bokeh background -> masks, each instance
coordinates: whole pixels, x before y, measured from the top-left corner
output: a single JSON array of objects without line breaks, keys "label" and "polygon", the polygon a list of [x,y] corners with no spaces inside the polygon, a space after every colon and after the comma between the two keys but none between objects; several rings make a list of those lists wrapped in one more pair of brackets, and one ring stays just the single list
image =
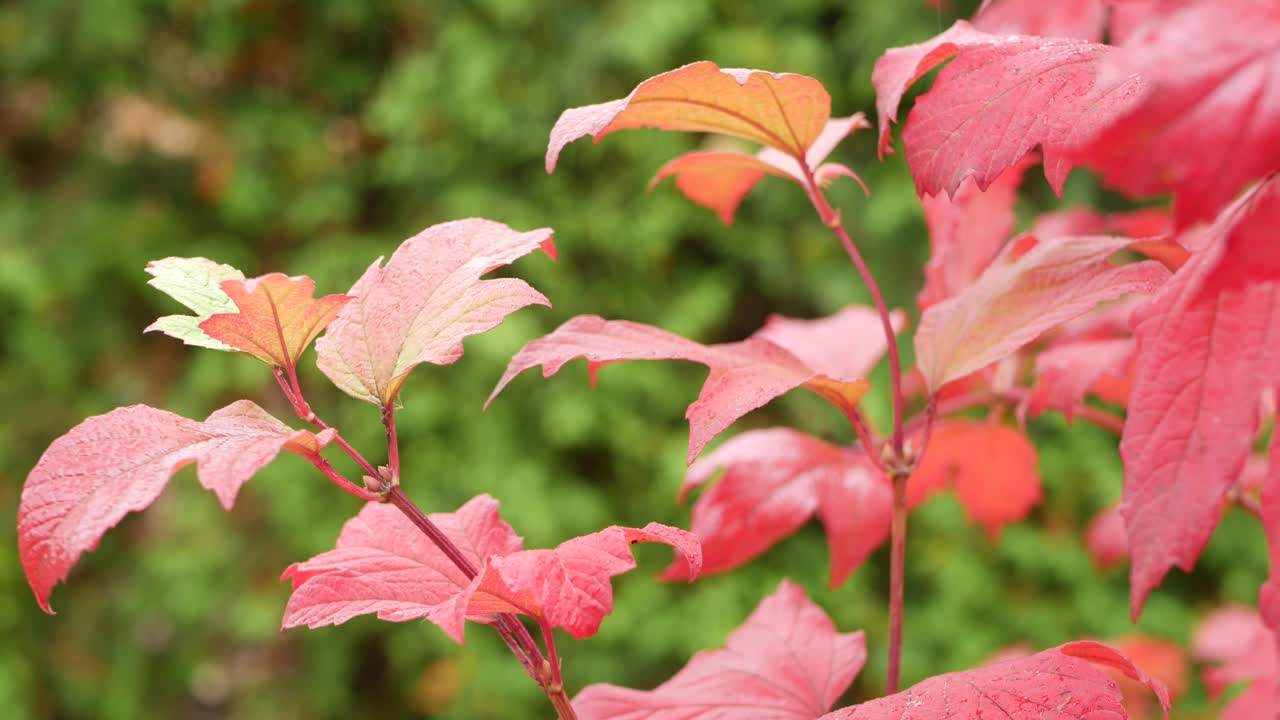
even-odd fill
[{"label": "bokeh background", "polygon": [[[405,386],[400,422],[407,491],[429,511],[451,510],[476,493],[491,492],[531,548],[615,524],[688,523],[688,511],[674,503],[688,438],[683,413],[706,375],[702,367],[669,362],[607,368],[593,393],[580,366],[547,381],[524,376],[483,415],[481,404],[512,354],[526,341],[583,312],[653,323],[704,341],[740,340],[773,312],[813,318],[868,299],[841,251],[792,184],[768,179],[746,200],[732,228],[681,198],[670,185],[643,191],[660,163],[703,142],[699,137],[644,131],[569,146],[554,177],[542,170],[546,136],[561,109],[621,97],[642,79],[697,59],[813,75],[827,84],[836,115],[873,110],[871,66],[885,48],[924,40],[973,10],[973,0],[937,10],[922,2],[667,0],[636,2],[286,2],[282,0],[32,0],[0,5],[0,501],[9,528],[0,535],[0,712],[13,718],[549,717],[545,700],[491,632],[473,626],[463,649],[427,623],[387,624],[367,618],[319,631],[278,631],[289,588],[277,579],[287,565],[327,549],[357,505],[295,457],[283,457],[249,483],[230,515],[183,470],[154,508],[126,519],[53,595],[56,618],[39,612],[23,579],[12,530],[22,481],[48,443],[86,416],[141,401],[198,419],[234,399],[249,397],[283,418],[291,417],[264,368],[250,359],[190,348],[140,329],[178,306],[146,285],[145,263],[166,256],[206,256],[256,274],[277,270],[312,275],[323,292],[344,292],[370,262],[429,224],[470,216],[492,217],[520,229],[554,226],[562,259],[530,256],[513,269],[551,297],[555,307],[522,310],[495,332],[471,340],[456,366],[419,368]],[[1126,571],[1097,572],[1080,539],[1087,518],[1120,494],[1120,464],[1112,435],[1050,417],[1032,424],[1047,496],[1030,518],[991,540],[944,494],[912,515],[904,681],[971,666],[1013,642],[1045,647],[1080,638],[1129,634]],[[883,692],[888,554],[880,551],[840,589],[826,589],[827,554],[816,524],[737,572],[673,587],[652,578],[668,559],[663,549],[639,548],[641,569],[616,581],[617,609],[591,641],[559,640],[571,692],[596,681],[652,688],[700,648],[715,647],[784,576],[803,584],[843,630],[866,629],[871,657],[846,702]],[[835,153],[867,178],[871,200],[842,180],[832,195],[894,305],[911,307],[928,251],[924,223],[901,155],[878,162],[866,130]],[[1137,630],[1183,643],[1204,610],[1227,601],[1251,604],[1267,568],[1257,524],[1232,511],[1192,575],[1175,574],[1152,598]],[[375,410],[328,387],[308,357],[302,375],[314,405],[372,457],[382,442]],[[799,392],[747,417],[738,429],[786,423],[833,440],[851,441],[840,415]],[[1123,206],[1077,171],[1061,201],[1031,172],[1019,213],[1086,202]],[[1211,716],[1198,680],[1185,700],[1183,717]],[[882,422],[888,411],[883,367],[868,406]]]}]

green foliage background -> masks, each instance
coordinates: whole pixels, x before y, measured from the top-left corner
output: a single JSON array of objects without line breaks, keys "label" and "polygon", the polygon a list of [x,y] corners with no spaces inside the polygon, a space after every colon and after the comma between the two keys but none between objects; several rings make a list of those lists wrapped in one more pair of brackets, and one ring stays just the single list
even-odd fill
[{"label": "green foliage background", "polygon": [[[407,491],[430,511],[451,510],[476,493],[491,492],[530,547],[544,547],[609,524],[688,523],[687,511],[674,503],[688,437],[683,414],[705,375],[700,367],[648,363],[606,370],[592,393],[579,366],[549,381],[522,377],[483,415],[480,406],[514,351],[578,312],[650,322],[704,341],[740,340],[773,312],[812,318],[868,299],[842,253],[792,184],[764,181],[728,228],[666,186],[643,192],[658,165],[702,140],[646,130],[568,148],[554,177],[542,170],[547,133],[561,109],[620,97],[646,77],[697,59],[810,74],[828,85],[837,114],[872,110],[871,65],[886,47],[925,40],[957,17],[917,2],[666,0],[635,2],[287,2],[272,0],[33,0],[0,6],[0,506],[12,522],[24,476],[50,441],[87,416],[141,401],[197,418],[242,396],[290,418],[262,366],[242,357],[193,350],[140,329],[177,306],[145,284],[146,261],[171,255],[211,257],[255,274],[276,270],[311,274],[323,292],[343,292],[371,261],[429,224],[478,214],[522,228],[554,226],[562,259],[529,257],[513,270],[549,295],[555,308],[523,310],[495,332],[469,341],[462,362],[418,370],[406,386],[401,421]],[[9,717],[107,718],[170,717],[549,717],[545,701],[491,633],[473,626],[464,651],[424,622],[390,626],[367,618],[315,632],[277,630],[288,590],[277,578],[286,565],[326,549],[357,505],[291,456],[260,472],[229,515],[183,471],[157,506],[124,521],[53,596],[57,618],[40,614],[20,573],[13,530],[0,534],[0,703]],[[1098,574],[1082,547],[1081,529],[1093,513],[1120,494],[1120,466],[1112,436],[1048,418],[1030,427],[1040,449],[1047,500],[1028,519],[990,541],[948,496],[930,501],[911,518],[905,681],[969,666],[1013,642],[1046,647],[1083,636],[1114,637],[1130,631],[1124,570]],[[651,688],[699,649],[716,646],[785,575],[803,584],[843,630],[867,629],[871,657],[848,702],[883,692],[887,556],[881,551],[842,588],[826,589],[827,556],[819,529],[811,527],[740,571],[676,587],[654,581],[665,552],[639,548],[642,569],[617,581],[617,609],[592,641],[560,640],[571,691],[596,681]],[[901,155],[877,162],[871,132],[862,132],[837,151],[873,188],[870,202],[843,180],[832,196],[896,306],[911,306],[928,248],[921,214]],[[1248,518],[1231,513],[1193,576],[1175,575],[1148,605],[1140,629],[1185,643],[1197,614],[1224,601],[1251,603],[1266,569],[1261,533]],[[382,439],[375,411],[332,390],[309,362],[303,375],[314,405],[374,457]],[[834,440],[851,440],[841,418],[819,401],[796,395],[741,421],[740,429],[786,423]],[[1059,202],[1033,173],[1024,210],[1095,200],[1095,184],[1079,172]],[[887,411],[883,368],[870,407],[882,421]],[[1203,688],[1195,687],[1186,707],[1204,713]]]}]

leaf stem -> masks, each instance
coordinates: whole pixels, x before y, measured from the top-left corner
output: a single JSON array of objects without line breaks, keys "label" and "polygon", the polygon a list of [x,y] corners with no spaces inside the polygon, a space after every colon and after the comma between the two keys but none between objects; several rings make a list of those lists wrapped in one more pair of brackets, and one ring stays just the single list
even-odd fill
[{"label": "leaf stem", "polygon": [[824,224],[835,234],[855,267],[870,294],[881,320],[886,340],[891,372],[893,419],[892,446],[895,457],[901,459],[904,453],[903,412],[904,399],[902,385],[900,356],[891,317],[879,286],[870,270],[842,224],[840,213],[831,207],[815,180],[812,170],[803,157],[798,157],[806,179],[805,188],[807,195]]},{"label": "leaf stem", "polygon": [[399,484],[400,472],[400,463],[396,425],[394,415],[394,407],[390,405],[383,409],[382,420],[386,430],[388,449],[388,466],[390,470],[393,484]]},{"label": "leaf stem", "polygon": [[903,625],[905,570],[905,550],[907,526],[907,512],[906,493],[908,477],[896,472],[893,479],[894,503],[891,530],[889,633],[888,664],[886,678],[886,694],[891,695],[898,692],[899,687]]},{"label": "leaf stem", "polygon": [[332,482],[338,487],[348,493],[364,501],[371,502],[381,501],[379,496],[353,483],[335,469],[327,460],[317,453],[309,453],[303,456],[318,469]]},{"label": "leaf stem", "polygon": [[881,455],[880,442],[874,437],[874,433],[866,419],[856,407],[845,410],[845,414],[856,434],[863,449],[864,454],[871,460],[873,464],[881,473],[888,474]]}]

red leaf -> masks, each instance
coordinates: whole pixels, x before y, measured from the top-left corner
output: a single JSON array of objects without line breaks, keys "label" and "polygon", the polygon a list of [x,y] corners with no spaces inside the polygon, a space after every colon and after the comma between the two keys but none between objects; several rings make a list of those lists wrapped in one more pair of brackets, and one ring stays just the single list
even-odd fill
[{"label": "red leaf", "polygon": [[1280,652],[1280,443],[1272,439],[1269,468],[1261,490],[1261,520],[1266,534],[1270,557],[1270,576],[1261,588],[1259,598],[1259,609],[1265,623],[1275,634],[1277,652]]},{"label": "red leaf", "polygon": [[[1171,641],[1135,633],[1113,639],[1108,643],[1117,651],[1131,660],[1133,665],[1139,668],[1148,675],[1159,680],[1167,688],[1171,698],[1177,699],[1186,691],[1188,684],[1188,663],[1187,652],[1179,645]],[[1122,691],[1130,720],[1147,720],[1151,715],[1152,705],[1150,692],[1143,682],[1126,675],[1123,669],[1114,669],[1109,673]]]},{"label": "red leaf", "polygon": [[1203,0],[1167,4],[1105,60],[1099,79],[1143,76],[1146,86],[1126,112],[1095,128],[1089,145],[1075,153],[1073,159],[1099,169],[1106,185],[1136,196],[1173,191],[1179,226],[1212,218],[1247,182],[1280,168],[1280,92],[1273,77],[1280,64],[1280,12],[1273,0]]},{"label": "red leaf", "polygon": [[549,626],[566,628],[576,639],[592,635],[613,606],[610,578],[636,567],[629,545],[639,542],[661,542],[674,546],[697,572],[702,563],[697,539],[682,530],[653,523],[642,529],[615,527],[564,542],[554,550],[522,550],[522,541],[498,515],[496,501],[485,494],[473,499],[456,512],[429,516],[481,571],[471,582],[394,507],[371,503],[345,525],[334,550],[290,567],[281,578],[293,581],[294,592],[286,609],[283,627],[338,625],[361,614],[376,614],[381,620],[400,621],[422,618],[439,625],[451,638],[462,643],[464,620],[487,622],[494,612],[524,612]]},{"label": "red leaf", "polygon": [[931,391],[1007,356],[1052,327],[1084,314],[1098,303],[1132,293],[1153,292],[1169,275],[1158,263],[1146,262],[1116,266],[1108,262],[1111,256],[1132,244],[1130,239],[1107,237],[1076,237],[1042,242],[1016,261],[997,261],[971,286],[958,295],[925,311],[915,338],[917,362]]},{"label": "red leaf", "polygon": [[1027,657],[930,678],[903,692],[824,715],[820,720],[958,720],[962,718],[1001,718],[1005,720],[1042,720],[1046,719],[1115,720],[1126,717],[1120,690],[1107,674],[1090,663],[1119,669],[1153,689],[1166,711],[1169,706],[1168,693],[1160,681],[1152,679],[1114,650],[1095,642],[1074,642]]},{"label": "red leaf", "polygon": [[1034,418],[1049,408],[1062,411],[1069,421],[1073,419],[1075,409],[1098,383],[1108,379],[1123,383],[1134,354],[1134,340],[1130,338],[1074,342],[1057,346],[1040,353],[1036,359],[1037,380],[1028,401],[1028,411]]},{"label": "red leaf", "polygon": [[801,588],[785,579],[774,593],[763,600],[747,620],[729,635],[724,648],[704,651],[694,656],[682,670],[652,691],[641,691],[603,684],[588,686],[572,702],[580,720],[691,720],[696,717],[719,720],[811,720],[829,709],[855,678],[867,658],[863,632],[838,634],[827,614],[806,598]]},{"label": "red leaf", "polygon": [[283,368],[295,367],[300,355],[317,335],[336,318],[339,312],[352,298],[344,295],[330,295],[317,299],[313,298],[315,282],[307,276],[290,277],[277,272],[249,280],[226,279],[219,286],[237,306],[240,312],[211,315],[198,326],[209,337],[255,357],[270,365]]},{"label": "red leaf", "polygon": [[[451,560],[394,506],[371,502],[344,525],[334,550],[290,566],[281,577],[292,581],[293,591],[284,613],[282,628],[305,626],[312,628],[340,624],[356,616],[375,613],[380,620],[399,622],[425,618],[437,624],[455,641],[462,643],[467,604],[458,602],[462,591],[470,582]],[[487,495],[477,496],[453,513],[433,513],[430,518],[476,567],[482,567],[490,556],[508,554],[522,550],[522,539],[498,515],[498,502]],[[483,620],[478,614],[470,619]]]},{"label": "red leaf", "polygon": [[1138,345],[1133,387],[1120,448],[1125,470],[1123,511],[1130,538],[1132,611],[1136,618],[1148,594],[1174,565],[1190,571],[1219,520],[1221,506],[1244,466],[1257,431],[1259,394],[1272,383],[1279,365],[1273,351],[1280,328],[1280,288],[1274,283],[1232,287],[1205,294],[1231,239],[1246,228],[1275,228],[1276,218],[1251,209],[1270,209],[1247,196],[1221,215],[1218,222],[1191,238],[1196,251],[1186,265],[1134,317],[1134,332]]},{"label": "red leaf", "polygon": [[1120,512],[1119,504],[1109,506],[1097,514],[1090,522],[1085,535],[1086,545],[1098,565],[1104,569],[1124,562],[1129,556],[1128,540],[1123,517]]},{"label": "red leaf", "polygon": [[107,414],[88,418],[52,443],[26,479],[18,513],[19,550],[28,581],[42,609],[52,614],[48,599],[54,586],[64,580],[82,553],[96,548],[102,536],[128,513],[145,509],[158,497],[173,474],[186,465],[198,462],[197,477],[203,486],[215,492],[224,508],[229,509],[240,486],[284,449],[303,455],[314,454],[333,436],[331,432],[292,431],[252,402],[243,399],[215,412],[203,423],[142,405],[119,408]]},{"label": "red leaf", "polygon": [[922,44],[890,49],[877,61],[872,80],[877,92],[881,153],[891,152],[890,122],[896,119],[898,106],[906,89],[928,71],[955,55],[957,59],[939,73],[931,90],[917,100],[903,131],[907,157],[919,194],[955,193],[965,178],[972,176],[983,189],[1038,145],[1042,148],[1046,178],[1059,194],[1072,164],[1068,152],[1126,112],[1142,88],[1137,76],[1094,82],[1098,65],[1112,50],[1109,46],[1071,39],[992,35],[975,30],[965,21],[958,21],[949,30]]},{"label": "red leaf", "polygon": [[546,298],[522,280],[513,278],[480,280],[481,276],[540,248],[555,257],[550,228],[519,233],[500,223],[474,218],[436,225],[403,242],[384,267],[380,257],[349,291],[353,297],[317,344],[318,366],[337,386],[353,396],[383,406],[390,406],[412,368],[422,363],[445,365],[455,362],[463,353],[462,339],[495,328],[509,314],[530,304],[550,305]]},{"label": "red leaf", "polygon": [[1055,2],[1043,2],[1039,0],[997,0],[984,5],[973,21],[974,26],[981,31],[996,34],[1016,34],[1073,38],[1086,41],[1101,42],[1106,25],[1108,8],[1106,0],[1059,0]]},{"label": "red leaf", "polygon": [[830,97],[818,81],[807,76],[740,69],[721,69],[714,63],[702,60],[656,76],[641,83],[625,98],[604,103],[565,110],[552,129],[546,156],[547,173],[554,170],[559,153],[566,144],[589,134],[597,141],[616,130],[643,127],[670,130],[727,134],[758,142],[799,159],[815,143],[830,117]]},{"label": "red leaf", "polygon": [[[586,358],[592,371],[604,364],[625,360],[683,359],[706,365],[712,370],[699,396],[686,412],[691,428],[688,462],[692,462],[709,440],[732,424],[736,419],[802,384],[836,405],[851,410],[870,386],[862,377],[867,368],[859,364],[883,351],[885,343],[881,327],[870,328],[864,310],[848,310],[812,325],[777,318],[757,334],[741,342],[712,345],[700,344],[651,326],[625,321],[607,321],[597,316],[579,316],[568,321],[547,336],[530,342],[514,357],[490,397],[489,402],[516,376],[531,368],[542,365],[544,378],[552,376],[571,359]],[[841,343],[861,343],[863,347],[852,359],[840,364],[822,344],[834,337]],[[785,349],[770,337],[786,343]]]},{"label": "red leaf", "polygon": [[1014,206],[1024,170],[1033,158],[1010,167],[983,192],[971,178],[964,181],[952,197],[942,193],[921,198],[930,240],[930,258],[925,268],[925,285],[916,300],[922,310],[955,295],[973,283],[998,255],[1002,246],[1009,238],[1015,223]]},{"label": "red leaf", "polygon": [[953,484],[958,497],[970,517],[983,525],[991,536],[996,536],[1004,524],[1022,519],[1041,498],[1041,488],[1037,468],[1036,450],[1023,433],[1012,427],[984,421],[947,420],[938,422],[933,431],[923,458],[908,482],[908,504],[913,507],[935,492]]},{"label": "red leaf", "polygon": [[[817,512],[826,529],[831,560],[830,587],[837,587],[888,537],[893,506],[892,486],[862,452],[838,447],[785,427],[740,434],[690,466],[681,490],[681,497],[711,479],[720,469],[725,471],[718,483],[699,498],[693,509],[691,529],[702,541],[705,574],[724,572],[746,563],[798,529]],[[663,575],[664,580],[688,578],[688,568],[677,560]]]},{"label": "red leaf", "polygon": [[655,523],[640,529],[613,526],[601,531],[569,540],[550,550],[528,550],[491,558],[485,570],[468,588],[471,612],[481,609],[492,612],[521,612],[551,626],[563,628],[576,640],[594,636],[603,618],[612,611],[612,578],[637,567],[629,546],[636,543],[657,542],[671,545],[690,569],[689,580],[694,580],[701,571],[702,559],[699,539],[685,531]]},{"label": "red leaf", "polygon": [[[666,177],[675,177],[676,187],[690,200],[715,212],[724,224],[731,225],[737,207],[754,186],[768,174],[793,180],[802,186],[808,184],[804,171],[795,158],[771,147],[766,147],[754,155],[729,151],[705,151],[686,153],[666,163],[650,182],[650,190]],[[871,127],[863,114],[859,113],[850,117],[830,120],[826,127],[806,153],[806,164],[809,168],[826,169],[825,179],[828,183],[838,175],[847,174],[862,184],[861,178],[844,166],[820,165],[840,141],[858,129]]]}]

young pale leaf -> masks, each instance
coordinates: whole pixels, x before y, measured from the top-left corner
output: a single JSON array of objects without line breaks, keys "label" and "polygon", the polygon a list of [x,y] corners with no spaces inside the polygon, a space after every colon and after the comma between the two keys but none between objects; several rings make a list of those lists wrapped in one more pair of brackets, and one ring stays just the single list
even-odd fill
[{"label": "young pale leaf", "polygon": [[604,103],[565,110],[552,129],[546,155],[546,172],[553,172],[560,152],[566,144],[590,134],[597,141],[618,129],[643,128],[727,134],[758,142],[800,159],[820,136],[830,116],[830,97],[819,81],[807,76],[741,69],[722,69],[710,61],[699,61],[643,81],[627,97]]},{"label": "young pale leaf", "polygon": [[384,407],[391,406],[409,372],[420,363],[446,365],[455,362],[463,353],[462,339],[495,328],[509,313],[532,304],[550,305],[546,298],[522,280],[511,278],[480,280],[481,276],[540,248],[555,258],[550,228],[521,233],[494,221],[473,218],[432,226],[402,244],[384,267],[380,257],[350,290],[351,300],[317,342],[318,366],[340,388],[352,396]]},{"label": "young pale leaf", "polygon": [[[724,224],[731,225],[739,203],[766,174],[789,179],[803,186],[808,182],[803,169],[795,158],[772,147],[766,147],[754,155],[729,151],[701,151],[684,154],[666,163],[650,182],[650,190],[666,177],[675,177],[676,187],[690,200],[715,212]],[[843,166],[822,166],[823,162],[839,142],[856,130],[870,127],[864,115],[859,113],[849,117],[830,120],[826,127],[806,153],[806,163],[809,168],[827,168],[828,182],[846,173],[866,189],[859,176]],[[833,171],[837,167],[844,171]]]},{"label": "young pale leaf", "polygon": [[[340,624],[361,614],[376,614],[380,620],[398,622],[424,618],[438,624],[453,640],[462,643],[466,604],[458,605],[459,594],[470,582],[445,554],[397,509],[387,504],[370,503],[344,525],[334,550],[288,567],[281,579],[293,581],[293,592],[284,611],[283,628],[302,626],[313,628]],[[486,494],[473,498],[455,512],[430,514],[430,519],[478,569],[489,557],[521,551],[524,542],[498,515],[498,502]],[[482,614],[470,618],[482,622]]]},{"label": "young pale leaf", "polygon": [[724,648],[697,653],[680,672],[650,692],[602,684],[589,686],[579,693],[572,703],[581,720],[799,720],[812,720],[830,708],[858,674],[867,658],[863,632],[837,633],[829,617],[806,597],[801,587],[785,580],[774,593],[763,600],[747,620],[729,635]]},{"label": "young pale leaf", "polygon": [[128,513],[145,509],[157,498],[177,469],[196,461],[198,481],[217,495],[224,508],[230,509],[239,488],[259,469],[272,461],[282,449],[311,456],[330,440],[333,432],[293,431],[250,401],[242,400],[218,410],[202,423],[142,405],[120,408],[106,414],[89,418],[52,443],[25,481],[18,513],[19,550],[28,581],[41,607],[52,614],[47,600],[54,586],[64,580],[82,553],[95,549],[102,536]]},{"label": "young pale leaf", "polygon": [[908,504],[913,507],[933,493],[952,484],[961,503],[970,517],[983,525],[991,536],[996,536],[1005,524],[1022,519],[1041,498],[1041,484],[1037,469],[1037,452],[1029,439],[1016,428],[984,421],[962,420],[946,420],[938,422],[932,433],[924,456],[908,482]]},{"label": "young pale leaf", "polygon": [[[712,370],[698,398],[686,411],[691,427],[688,461],[692,462],[710,440],[742,416],[802,384],[839,407],[851,410],[869,387],[861,377],[869,367],[861,365],[868,358],[878,358],[886,342],[878,324],[872,329],[863,311],[846,311],[818,324],[779,325],[785,321],[774,319],[772,331],[768,327],[742,342],[706,346],[648,325],[622,321],[607,321],[597,316],[576,316],[545,337],[530,342],[513,359],[489,399],[490,403],[514,377],[533,367],[542,366],[544,377],[550,377],[569,361],[584,357],[592,374],[604,364],[625,360],[681,359],[704,364]],[[838,364],[823,345],[833,337],[860,349],[843,364]]]},{"label": "young pale leaf", "polygon": [[917,100],[905,126],[903,140],[919,194],[955,193],[965,178],[973,176],[979,188],[987,188],[1003,171],[1019,162],[1038,145],[1042,150],[1046,178],[1059,194],[1072,165],[1068,152],[1132,108],[1142,90],[1142,79],[1132,75],[1097,82],[1098,64],[1114,49],[1109,46],[1073,39],[994,35],[981,32],[959,20],[951,28],[925,43],[890,49],[877,61],[872,80],[877,92],[881,154],[891,151],[890,123],[896,120],[899,105],[907,87],[942,62],[959,56],[939,73],[931,90]]},{"label": "young pale leaf", "polygon": [[200,328],[200,323],[216,313],[236,312],[236,305],[223,290],[220,283],[227,280],[244,280],[244,275],[239,270],[201,257],[191,258],[170,257],[148,263],[146,271],[154,277],[147,283],[169,295],[195,313],[191,316],[175,315],[161,317],[146,328],[144,332],[160,331],[189,345],[225,351],[233,350],[231,346],[207,336]]},{"label": "young pale leaf", "polygon": [[1167,4],[1103,60],[1098,79],[1142,76],[1146,86],[1125,112],[1085,136],[1092,141],[1075,153],[1075,160],[1100,170],[1105,184],[1135,196],[1174,191],[1178,224],[1184,226],[1214,217],[1246,183],[1280,168],[1280,88],[1274,76],[1280,63],[1280,14],[1274,0],[1199,0]]},{"label": "young pale leaf", "polygon": [[[817,513],[826,529],[831,557],[830,588],[838,587],[889,535],[893,498],[892,487],[862,451],[840,448],[797,431],[775,428],[740,434],[690,465],[681,489],[681,499],[724,469],[722,478],[698,499],[693,508],[691,529],[702,541],[705,574],[727,572],[753,559],[796,530]],[[690,569],[678,559],[663,573],[663,579],[686,579]]]},{"label": "young pale leaf", "polygon": [[1280,369],[1280,355],[1274,351],[1280,332],[1280,283],[1233,278],[1231,267],[1250,273],[1248,266],[1237,264],[1228,252],[1235,238],[1271,233],[1280,221],[1280,207],[1249,194],[1223,212],[1215,224],[1192,236],[1192,245],[1199,249],[1169,283],[1133,316],[1137,348],[1133,386],[1120,447],[1125,474],[1123,506],[1131,551],[1131,609],[1136,618],[1149,594],[1175,565],[1189,572],[1219,522],[1220,509],[1245,464],[1256,435],[1261,391],[1272,384]]},{"label": "young pale leaf", "polygon": [[315,286],[313,279],[305,276],[290,277],[277,272],[249,280],[231,279],[221,282],[221,289],[235,304],[239,312],[213,314],[198,325],[205,335],[275,367],[288,368],[295,367],[299,356],[319,333],[336,318],[343,306],[353,298],[343,295],[328,295],[318,299],[313,297]]},{"label": "young pale leaf", "polygon": [[967,671],[933,677],[899,693],[823,715],[820,720],[957,720],[963,718],[1000,718],[1004,720],[1119,720],[1127,717],[1121,690],[1098,665],[1115,669],[1147,686],[1155,693],[1168,717],[1169,698],[1167,689],[1161,681],[1152,678],[1118,652],[1100,643],[1083,641],[1070,643],[1028,657],[1001,662]]},{"label": "young pale leaf", "polygon": [[1110,257],[1133,244],[1129,238],[1101,237],[1056,238],[1039,244],[1017,260],[992,264],[965,292],[925,310],[915,340],[918,365],[931,393],[950,381],[980,369],[1012,353],[1052,327],[1084,314],[1098,303],[1132,293],[1152,293],[1170,274],[1161,264],[1151,261],[1122,265],[1110,264]]},{"label": "young pale leaf", "polygon": [[674,546],[696,570],[702,564],[697,538],[681,530],[653,523],[643,529],[616,527],[567,541],[553,550],[522,550],[522,541],[498,515],[497,502],[488,496],[478,496],[454,513],[433,514],[431,518],[481,572],[471,581],[395,507],[371,503],[345,525],[334,550],[288,568],[281,579],[292,580],[294,590],[285,612],[283,627],[318,627],[343,623],[358,615],[375,614],[384,621],[428,620],[440,626],[453,640],[462,643],[465,620],[488,622],[494,613],[511,612],[524,613],[549,626],[563,628],[579,639],[593,634],[613,606],[610,578],[636,567],[629,545],[640,542],[662,542]]},{"label": "young pale leaf", "polygon": [[1101,511],[1090,521],[1085,534],[1086,547],[1100,568],[1108,568],[1125,562],[1129,556],[1127,534],[1118,503],[1109,506]]}]

